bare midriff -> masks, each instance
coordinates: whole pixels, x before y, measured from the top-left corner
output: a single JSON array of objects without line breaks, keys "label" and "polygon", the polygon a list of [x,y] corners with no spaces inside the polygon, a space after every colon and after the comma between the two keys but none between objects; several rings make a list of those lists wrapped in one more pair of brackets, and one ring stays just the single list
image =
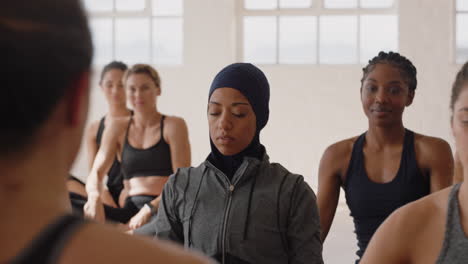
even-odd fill
[{"label": "bare midriff", "polygon": [[168,176],[147,176],[143,177],[135,177],[124,181],[124,188],[127,192],[127,196],[149,195],[158,196],[162,193],[164,186],[168,179]]}]

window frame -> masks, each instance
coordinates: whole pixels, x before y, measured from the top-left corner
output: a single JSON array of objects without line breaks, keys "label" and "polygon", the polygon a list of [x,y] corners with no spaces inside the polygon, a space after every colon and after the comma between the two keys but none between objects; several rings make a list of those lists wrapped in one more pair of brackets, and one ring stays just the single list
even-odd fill
[{"label": "window frame", "polygon": [[[114,56],[116,56],[116,20],[122,18],[142,18],[149,19],[149,33],[148,31],[149,39],[149,57],[148,64],[154,65],[176,67],[184,66],[185,62],[184,49],[185,45],[184,41],[185,29],[185,14],[184,10],[185,4],[185,0],[182,0],[182,13],[179,15],[159,15],[153,14],[153,0],[144,0],[145,6],[143,10],[133,11],[123,11],[117,10],[116,4],[117,0],[112,0],[112,10],[108,11],[93,11],[87,10],[83,1],[83,5],[87,13],[89,20],[96,19],[111,19],[112,29],[111,44],[112,56],[111,60],[120,60]],[[159,18],[178,18],[182,19],[182,42],[181,59],[180,63],[168,64],[159,64],[154,62],[155,60],[154,55],[155,55],[153,35],[153,21]],[[104,65],[95,64],[93,67],[103,67]]]},{"label": "window frame", "polygon": [[[458,65],[462,65],[465,63],[463,62],[459,62],[458,59],[458,55],[457,38],[458,38],[457,31],[457,20],[458,14],[464,14],[468,15],[468,10],[458,10],[457,7],[457,1],[459,0],[454,0],[452,1],[453,7],[453,13],[454,15],[452,21],[453,25],[452,26],[453,33],[452,36],[452,48],[453,56],[452,54],[453,64]],[[465,62],[467,61],[466,59]]]},{"label": "window frame", "polygon": [[[347,65],[362,65],[360,60],[361,52],[360,33],[361,35],[361,15],[396,15],[399,28],[399,15],[398,10],[399,0],[393,0],[393,6],[386,8],[362,8],[359,0],[356,8],[325,8],[324,0],[312,0],[312,5],[308,8],[280,8],[280,0],[277,0],[277,8],[265,10],[251,10],[244,8],[246,0],[238,0],[236,6],[236,59],[240,61],[244,61],[244,17],[251,16],[272,16],[276,17],[276,46],[275,63],[268,64],[264,63],[257,63],[260,65],[293,65],[298,66],[302,65],[306,66],[317,65]],[[320,17],[323,16],[357,16],[357,26],[356,61],[353,63],[344,63],[332,64],[320,62]],[[280,56],[280,42],[279,16],[314,16],[317,18],[316,29],[316,63],[304,63],[296,64],[279,62]],[[398,50],[399,50],[399,43],[400,35],[398,30],[397,38]]]}]

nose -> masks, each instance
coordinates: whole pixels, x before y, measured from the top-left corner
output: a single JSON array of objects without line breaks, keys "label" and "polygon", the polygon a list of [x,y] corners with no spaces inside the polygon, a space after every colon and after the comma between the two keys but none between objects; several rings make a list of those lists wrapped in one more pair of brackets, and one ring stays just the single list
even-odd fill
[{"label": "nose", "polygon": [[376,102],[379,103],[386,103],[388,99],[387,94],[383,88],[380,88],[376,94],[375,97]]},{"label": "nose", "polygon": [[233,126],[232,121],[228,115],[227,113],[222,113],[219,120],[218,124],[218,128],[222,130],[227,131],[231,130]]}]

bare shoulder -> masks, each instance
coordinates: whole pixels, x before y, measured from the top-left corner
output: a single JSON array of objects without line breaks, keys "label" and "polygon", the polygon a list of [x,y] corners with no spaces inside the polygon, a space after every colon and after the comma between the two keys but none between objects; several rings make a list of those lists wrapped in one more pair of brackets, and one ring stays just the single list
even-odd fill
[{"label": "bare shoulder", "polygon": [[356,137],[358,136],[346,139],[336,142],[329,146],[327,148],[324,153],[324,156],[329,156],[335,158],[343,157],[343,155],[349,154],[352,152],[353,146],[358,137]]},{"label": "bare shoulder", "polygon": [[164,123],[165,127],[166,127],[169,129],[177,129],[186,128],[187,126],[185,121],[183,118],[175,116],[166,116]]},{"label": "bare shoulder", "polygon": [[330,163],[342,165],[347,164],[351,156],[353,146],[355,142],[358,137],[353,137],[343,140],[339,141],[327,147],[323,154],[321,164],[326,164]]},{"label": "bare shoulder", "polygon": [[170,142],[178,141],[182,138],[187,138],[188,136],[188,129],[185,121],[183,118],[175,116],[166,116],[164,123],[164,139]]},{"label": "bare shoulder", "polygon": [[63,253],[61,263],[114,263],[118,264],[137,263],[191,263],[195,264],[202,263],[213,263],[199,254],[190,252],[172,243],[149,239],[144,237],[132,236],[118,232],[114,228],[102,225],[92,223],[87,225],[69,244]]},{"label": "bare shoulder", "polygon": [[416,133],[414,135],[415,148],[421,152],[419,153],[427,153],[431,155],[445,155],[449,152],[451,155],[451,150],[450,146],[446,140],[436,137],[429,136]]}]

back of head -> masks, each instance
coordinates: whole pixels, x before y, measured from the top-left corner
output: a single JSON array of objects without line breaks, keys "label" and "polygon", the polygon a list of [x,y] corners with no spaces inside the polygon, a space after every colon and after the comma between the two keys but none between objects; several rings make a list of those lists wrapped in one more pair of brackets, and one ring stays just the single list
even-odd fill
[{"label": "back of head", "polygon": [[4,117],[0,131],[0,155],[13,152],[21,152],[28,145],[34,141],[36,132],[47,119],[59,101],[68,91],[81,74],[89,70],[92,56],[92,49],[91,36],[80,0],[36,0],[32,1],[22,0],[14,1],[3,1],[0,10],[0,53],[3,60],[0,64],[0,79],[3,101],[0,105],[0,115]]}]

